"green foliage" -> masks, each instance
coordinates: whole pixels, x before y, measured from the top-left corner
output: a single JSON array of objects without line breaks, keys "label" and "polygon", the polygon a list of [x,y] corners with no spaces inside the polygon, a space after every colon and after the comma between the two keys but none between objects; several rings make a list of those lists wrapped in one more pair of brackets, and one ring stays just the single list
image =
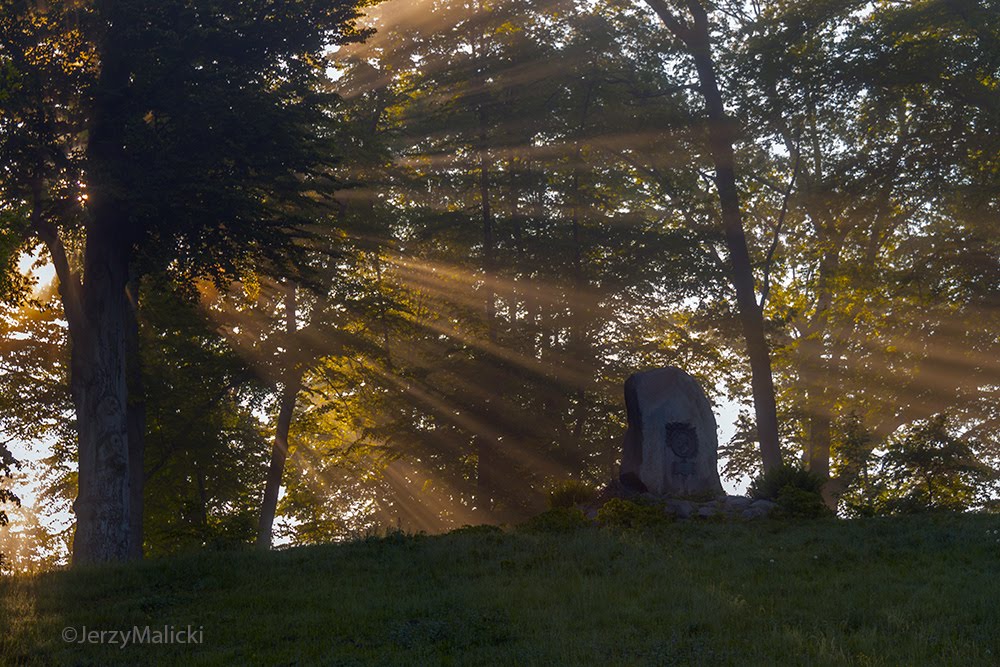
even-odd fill
[{"label": "green foliage", "polygon": [[[610,478],[623,426],[620,382],[639,367],[676,363],[708,378],[729,370],[712,342],[693,334],[676,306],[688,296],[723,293],[725,274],[710,248],[721,239],[701,208],[692,222],[681,208],[703,206],[689,186],[700,181],[694,170],[676,168],[694,160],[685,141],[698,132],[687,127],[681,95],[668,93],[676,82],[667,72],[662,41],[641,11],[615,3],[587,5],[559,0],[552,6],[517,0],[471,6],[452,0],[433,2],[434,24],[397,21],[391,3],[371,8],[378,32],[366,42],[341,49],[345,69],[337,84],[351,119],[361,164],[344,172],[370,179],[345,196],[344,221],[368,240],[359,274],[370,278],[354,303],[371,306],[367,322],[359,325],[381,352],[367,358],[362,392],[370,395],[351,410],[371,442],[382,443],[432,481],[426,504],[442,530],[472,520],[468,508],[489,513],[491,521],[517,523],[545,506],[546,477]],[[653,182],[659,177],[675,186],[668,207]],[[394,488],[384,503],[415,502]]]},{"label": "green foliage", "polygon": [[449,534],[473,535],[477,536],[500,535],[504,533],[503,527],[490,524],[481,524],[477,525],[464,525],[449,532]]},{"label": "green foliage", "polygon": [[779,506],[781,516],[792,518],[802,518],[809,519],[831,517],[835,514],[824,502],[821,494],[816,491],[803,488],[790,484],[786,484],[779,490],[775,500]]},{"label": "green foliage", "polygon": [[823,480],[800,465],[790,464],[785,464],[764,473],[752,481],[748,490],[749,496],[755,499],[764,499],[776,501],[780,493],[785,487],[789,487],[813,494],[819,495],[823,485]]},{"label": "green foliage", "polygon": [[620,498],[612,498],[599,509],[596,519],[599,525],[613,529],[634,529],[638,530],[653,529],[663,526],[671,522],[671,518],[659,505],[647,505]]},{"label": "green foliage", "polygon": [[755,478],[750,484],[748,495],[753,498],[770,500],[779,504],[780,516],[792,518],[816,518],[832,516],[832,511],[825,505],[821,492],[824,481],[817,476],[799,465],[784,464]]},{"label": "green foliage", "polygon": [[[20,303],[26,286],[14,268],[34,214],[56,225],[76,270],[93,184],[84,148],[105,45],[101,23],[129,26],[120,43],[131,72],[121,101],[124,159],[109,168],[144,246],[138,269],[186,283],[143,290],[151,548],[160,554],[192,544],[248,540],[270,435],[256,415],[273,410],[273,390],[285,368],[304,369],[281,508],[292,542],[316,542],[352,534],[399,515],[431,531],[480,520],[517,521],[542,507],[545,476],[609,475],[622,429],[620,383],[634,369],[671,363],[685,367],[739,400],[749,393],[739,325],[719,255],[718,216],[690,60],[638,3],[420,0],[415,6],[435,20],[413,22],[392,3],[367,7],[380,31],[361,44],[351,2],[231,2],[13,3],[0,12],[0,301],[11,301],[0,320],[0,432],[57,443],[52,468],[63,501],[75,490],[65,331],[52,302]],[[711,8],[726,104],[741,121],[736,156],[752,263],[760,274],[787,461],[829,445],[835,477],[856,482],[847,498],[860,513],[984,507],[996,447],[998,284],[997,16],[990,2],[878,3],[860,14],[852,3],[765,2],[753,17]],[[734,440],[720,448],[728,478],[758,474],[759,458],[753,418],[741,412]],[[285,274],[302,279],[301,336],[282,336],[267,282]],[[761,491],[795,515],[819,513],[815,489],[792,473]],[[957,427],[900,438],[942,406],[952,406],[961,429],[978,429],[965,450],[954,442]],[[213,276],[221,293],[244,276],[253,307],[194,293],[197,275]],[[590,492],[571,485],[553,490],[549,504],[567,509]],[[640,511],[610,505],[611,523],[643,522]]]},{"label": "green foliage", "polygon": [[[762,471],[756,426],[752,410],[741,408],[737,414],[734,432],[729,441],[719,445],[720,473],[722,477],[731,481],[736,481],[748,477],[752,479],[760,476]],[[787,436],[781,440],[781,449],[783,460],[792,460],[799,455],[798,449]],[[786,412],[780,410],[779,405],[779,428],[784,434],[787,429],[787,424],[792,420]]]},{"label": "green foliage", "polygon": [[[5,443],[0,443],[0,485],[4,484],[6,480],[11,477],[12,469],[19,464],[14,458]],[[4,504],[20,505],[20,499],[9,489],[0,486],[0,530],[7,525],[9,521],[7,513],[4,510]],[[0,553],[0,574],[5,570],[3,553]]]},{"label": "green foliage", "polygon": [[7,211],[0,205],[0,306],[16,306],[24,300],[28,293],[30,287],[27,277],[18,270],[18,262],[21,252],[28,247],[26,230],[27,224],[26,216],[23,211]]},{"label": "green foliage", "polygon": [[[0,187],[6,198],[0,212],[6,219],[9,207],[53,224],[66,244],[105,185],[116,201],[129,210],[126,232],[160,269],[170,262],[187,273],[231,280],[248,261],[263,259],[290,270],[288,256],[298,256],[304,225],[315,222],[319,211],[329,212],[316,194],[330,194],[333,181],[326,172],[338,160],[336,97],[328,91],[322,62],[326,49],[362,38],[354,23],[359,13],[355,2],[296,1],[292,12],[264,2],[166,0],[162,2],[58,3],[42,7],[5,2],[0,28],[0,158],[5,168]],[[119,136],[120,151],[98,155],[79,144],[96,121]],[[113,104],[102,105],[105,81],[98,74],[124,63],[126,91],[115,91]],[[8,62],[18,64],[15,87]],[[0,257],[7,241],[0,233]]]},{"label": "green foliage", "polygon": [[[66,315],[72,327],[91,328],[91,320],[72,316],[87,307],[95,282],[87,260],[121,241],[124,252],[112,251],[118,269],[180,280],[170,291],[197,297],[195,279],[206,275],[225,287],[248,268],[313,279],[306,257],[314,248],[319,225],[333,219],[334,165],[338,162],[340,121],[324,64],[330,50],[363,37],[355,27],[359,3],[307,0],[288,3],[168,0],[156,3],[126,0],[113,3],[2,3],[0,15],[0,304],[18,287],[11,266],[20,250],[42,241],[59,268]],[[136,301],[150,310],[143,359],[151,380],[127,398],[131,407],[147,407],[147,539],[153,554],[190,544],[245,541],[252,537],[265,449],[254,411],[263,403],[256,379],[203,317],[169,303],[154,297]],[[30,385],[35,364],[66,381],[66,366],[48,368],[39,357],[17,368]],[[63,498],[75,496],[76,475],[59,469],[58,492]],[[59,467],[73,465],[72,437],[56,444]],[[40,414],[63,409],[66,387]],[[123,369],[126,355],[112,353],[111,376]],[[92,338],[117,342],[125,338],[120,330]],[[77,353],[90,331],[73,330]],[[62,429],[73,431],[70,415],[57,414]],[[125,467],[117,464],[106,476],[119,482]],[[18,411],[20,417],[39,402],[32,395]],[[57,430],[35,416],[34,431]],[[123,406],[127,397],[120,392],[107,404]],[[100,476],[101,465],[80,472]],[[79,413],[79,423],[94,418],[93,413]],[[14,420],[2,415],[3,431]],[[25,348],[37,341],[9,345]]]},{"label": "green foliage", "polygon": [[[770,283],[766,303],[784,442],[794,445],[796,456],[833,454],[834,481],[845,486],[866,475],[867,459],[900,427],[920,422],[946,406],[996,445],[997,370],[995,333],[1000,326],[995,294],[1000,283],[998,224],[996,83],[1000,28],[996,2],[877,3],[861,16],[850,2],[768,2],[757,18],[722,38],[721,50],[730,53],[731,100],[745,126],[740,152],[752,252],[767,260]],[[850,432],[852,415],[866,435]],[[732,466],[754,464],[743,455]]]},{"label": "green foliage", "polygon": [[554,507],[531,518],[517,527],[520,531],[532,533],[552,533],[571,532],[587,526],[591,525],[583,511],[577,508]]},{"label": "green foliage", "polygon": [[[13,456],[7,447],[5,443],[0,443],[0,484],[4,484],[6,480],[11,479],[13,468],[20,464]],[[4,504],[8,503],[19,506],[21,500],[10,490],[0,485],[0,529],[8,524],[8,516],[4,510]]]},{"label": "green foliage", "polygon": [[873,462],[870,473],[859,481],[858,488],[845,499],[846,511],[856,515],[891,514],[908,514],[932,511],[962,511],[989,507],[991,498],[997,490],[998,474],[986,461],[981,443],[972,438],[959,434],[953,420],[943,413],[905,428],[887,443],[887,450]]},{"label": "green foliage", "polygon": [[568,479],[554,484],[548,493],[549,508],[567,508],[586,503],[596,498],[597,490],[594,485],[575,479]]},{"label": "green foliage", "polygon": [[[66,367],[64,351],[61,346],[65,339],[65,330],[58,324],[59,312],[53,305],[54,289],[29,298],[0,299],[0,436],[5,440],[15,438],[27,442],[39,439],[72,436],[72,423],[68,418],[69,398],[66,386]],[[7,487],[15,468],[20,467],[5,442],[0,441],[0,529],[8,523],[9,517],[3,505],[20,507],[20,499]],[[58,476],[56,470],[60,466],[48,460],[46,470],[50,480]],[[27,535],[27,526],[19,526],[19,534]],[[7,558],[9,565],[18,559]]]},{"label": "green foliage", "polygon": [[266,406],[267,391],[258,374],[222,337],[186,285],[161,275],[146,277],[140,293],[147,311],[140,333],[145,395],[131,397],[143,403],[147,421],[145,462],[146,472],[144,527],[147,554],[155,555],[206,545],[223,548],[253,541],[268,451],[264,430],[253,413],[253,406]]}]

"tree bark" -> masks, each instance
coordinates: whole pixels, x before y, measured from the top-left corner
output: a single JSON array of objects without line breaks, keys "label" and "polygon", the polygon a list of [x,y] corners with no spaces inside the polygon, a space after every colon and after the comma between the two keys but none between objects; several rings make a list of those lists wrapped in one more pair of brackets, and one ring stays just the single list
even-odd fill
[{"label": "tree bark", "polygon": [[[570,186],[573,291],[571,299],[567,305],[573,314],[570,333],[570,348],[576,362],[589,364],[592,359],[591,323],[595,317],[589,297],[585,296],[587,281],[584,271],[584,246],[582,236],[581,215],[585,209],[581,192],[581,182],[583,158],[582,139],[586,131],[596,85],[596,76],[592,73],[584,84],[584,98],[574,144],[574,163],[572,167]],[[570,434],[574,442],[578,442],[582,436],[587,415],[587,388],[579,383],[574,391],[572,426]]]},{"label": "tree bark", "polygon": [[139,278],[133,275],[128,284],[129,315],[126,336],[127,389],[128,393],[127,410],[127,430],[129,461],[130,507],[130,557],[134,559],[143,558],[144,466],[144,455],[146,411],[141,350],[139,332]]},{"label": "tree bark", "polygon": [[767,471],[781,465],[781,459],[774,387],[769,349],[765,334],[762,311],[756,297],[755,284],[743,223],[736,177],[734,148],[735,133],[734,122],[726,113],[712,57],[708,16],[704,7],[696,0],[686,1],[692,19],[690,25],[677,17],[663,0],[646,0],[671,31],[684,44],[694,61],[706,110],[709,146],[713,161],[726,245],[728,250],[738,309],[752,374],[751,383],[763,468]]},{"label": "tree bark", "polygon": [[76,409],[79,452],[78,496],[73,505],[77,520],[73,546],[73,565],[124,560],[132,556],[130,502],[125,333],[128,318],[125,288],[127,280],[128,254],[122,243],[101,233],[88,234],[83,290],[83,327],[71,332],[71,388]]},{"label": "tree bark", "polygon": [[480,126],[479,185],[481,201],[481,211],[483,230],[483,263],[485,295],[485,312],[489,342],[497,343],[496,302],[496,296],[494,284],[495,262],[495,249],[494,226],[490,202],[490,181],[489,166],[486,153],[487,145],[487,122],[485,109],[480,107],[478,114]]},{"label": "tree bark", "polygon": [[[805,398],[805,408],[807,423],[806,468],[822,479],[826,488],[829,477],[832,439],[833,407],[834,398],[828,388],[835,371],[833,364],[840,352],[835,352],[824,337],[830,329],[830,317],[833,304],[833,282],[839,269],[842,238],[832,238],[823,228],[817,228],[820,244],[831,243],[832,247],[824,252],[819,267],[816,309],[800,344],[800,372]],[[836,501],[829,492],[824,492],[824,499],[831,508],[836,510]],[[835,344],[833,348],[839,350],[840,346]]]},{"label": "tree bark", "polygon": [[[478,110],[479,130],[479,183],[483,240],[483,250],[482,265],[484,276],[485,302],[485,316],[489,343],[495,344],[498,339],[496,310],[495,271],[495,241],[493,216],[490,201],[490,171],[487,156],[488,137],[487,132],[487,117],[485,108],[481,105]],[[479,513],[487,520],[492,514],[495,491],[494,470],[498,444],[490,434],[476,433],[474,439],[477,459],[475,505]],[[488,402],[485,406],[486,420],[490,419],[491,407]]]},{"label": "tree bark", "polygon": [[394,364],[391,349],[388,319],[387,288],[385,284],[383,267],[381,261],[381,248],[376,245],[373,251],[374,263],[376,274],[376,284],[379,295],[379,304],[378,311],[383,355],[386,363],[386,368],[390,371],[394,371]]},{"label": "tree bark", "polygon": [[475,494],[473,503],[477,513],[485,521],[489,521],[492,516],[494,505],[494,491],[495,487],[493,477],[495,462],[495,448],[496,444],[488,434],[475,434],[474,438],[477,460]]},{"label": "tree bark", "polygon": [[[288,435],[301,380],[301,371],[295,368],[294,359],[289,349],[285,353],[290,357],[285,369],[276,428],[261,508],[256,546],[261,549],[270,550],[272,543],[272,533],[278,497],[288,453]],[[296,314],[295,284],[288,284],[285,302],[286,333],[290,339],[297,329]]]},{"label": "tree bark", "polygon": [[101,69],[94,96],[94,110],[87,148],[90,200],[80,303],[66,303],[68,313],[75,313],[70,322],[71,356],[71,389],[76,410],[79,451],[79,491],[73,507],[77,517],[73,546],[73,565],[126,560],[132,553],[131,532],[125,335],[129,320],[126,290],[134,230],[130,227],[120,174],[126,163],[124,147],[126,100],[130,71],[123,42],[126,26],[106,15],[112,9],[105,5],[101,14],[108,27],[101,44]]}]

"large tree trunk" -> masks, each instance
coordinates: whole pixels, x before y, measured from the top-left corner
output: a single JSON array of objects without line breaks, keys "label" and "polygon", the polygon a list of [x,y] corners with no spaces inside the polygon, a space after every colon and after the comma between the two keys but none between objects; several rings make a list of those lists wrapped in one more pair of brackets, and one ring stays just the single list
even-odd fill
[{"label": "large tree trunk", "polygon": [[128,308],[125,290],[128,274],[128,246],[109,235],[106,231],[88,234],[83,292],[83,326],[71,332],[71,387],[77,414],[77,427],[79,442],[79,491],[74,506],[77,520],[73,546],[73,565],[124,560],[132,556],[131,533],[125,334],[128,320]]},{"label": "large tree trunk", "polygon": [[[77,415],[79,446],[79,493],[74,505],[77,518],[73,547],[73,564],[126,560],[132,553],[131,532],[125,335],[130,315],[126,295],[133,231],[122,195],[121,174],[126,165],[125,150],[126,101],[130,72],[123,42],[127,26],[104,14],[108,28],[101,45],[101,71],[94,97],[94,109],[87,149],[90,200],[82,286],[79,303],[66,303],[70,315],[71,361],[71,387]],[[104,6],[102,14],[113,11],[112,6]]]},{"label": "large tree trunk", "polygon": [[[258,529],[257,547],[264,550],[270,549],[272,542],[272,533],[278,497],[288,453],[288,435],[301,381],[301,372],[294,367],[294,359],[290,358],[285,369],[275,433],[262,503]],[[285,302],[286,332],[289,339],[297,330],[295,288],[294,284],[288,284]],[[291,350],[286,350],[286,354],[292,356]]]},{"label": "large tree trunk", "polygon": [[764,330],[763,314],[756,297],[755,284],[743,223],[736,180],[734,148],[734,123],[726,114],[712,56],[708,17],[705,9],[698,0],[688,0],[686,4],[692,18],[690,24],[680,20],[663,0],[646,0],[674,35],[684,43],[694,60],[699,80],[699,87],[705,102],[709,134],[709,146],[714,165],[724,233],[730,261],[738,308],[751,369],[752,392],[763,467],[766,471],[781,465],[781,460],[774,388],[769,350]]}]

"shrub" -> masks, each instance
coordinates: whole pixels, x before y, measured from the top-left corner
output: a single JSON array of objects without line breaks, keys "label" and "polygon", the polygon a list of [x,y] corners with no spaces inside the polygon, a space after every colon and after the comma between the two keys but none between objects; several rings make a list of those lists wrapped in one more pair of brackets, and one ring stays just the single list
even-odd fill
[{"label": "shrub", "polygon": [[779,490],[776,500],[779,506],[782,516],[797,518],[818,518],[832,516],[832,511],[826,506],[820,493],[800,488],[789,484]]},{"label": "shrub", "polygon": [[749,494],[752,498],[770,500],[779,504],[782,516],[798,518],[817,518],[833,514],[824,503],[821,493],[823,481],[819,476],[799,466],[791,465],[783,465],[766,472],[754,480],[749,487]]},{"label": "shrub", "polygon": [[780,491],[787,486],[819,495],[824,481],[821,478],[800,466],[784,464],[767,472],[751,481],[748,492],[751,498],[777,501]]},{"label": "shrub", "polygon": [[519,526],[520,530],[528,532],[570,532],[586,526],[590,524],[583,511],[576,508],[555,507],[533,517]]},{"label": "shrub", "polygon": [[612,498],[599,509],[597,516],[597,523],[606,527],[620,529],[638,529],[661,526],[670,522],[670,518],[664,511],[662,507],[655,505],[646,505],[619,498]]},{"label": "shrub", "polygon": [[994,499],[1000,489],[1000,471],[990,464],[987,444],[962,432],[957,424],[945,414],[938,414],[928,419],[917,421],[901,429],[884,443],[885,451],[881,456],[872,455],[865,463],[864,471],[842,498],[844,511],[851,516],[914,514],[933,512],[960,512],[972,510],[996,512],[1000,507]]},{"label": "shrub", "polygon": [[489,535],[501,535],[505,531],[499,526],[488,524],[471,525],[467,524],[448,532],[451,534]]},{"label": "shrub", "polygon": [[941,414],[911,425],[889,443],[888,450],[879,462],[879,476],[885,480],[885,493],[878,499],[883,514],[909,514],[930,511],[965,511],[979,506],[995,492],[998,473],[979,452],[986,450],[985,444],[960,433],[947,415]]},{"label": "shrub", "polygon": [[578,480],[569,479],[556,483],[548,492],[548,502],[550,508],[568,508],[594,500],[597,495],[597,490],[594,486]]}]

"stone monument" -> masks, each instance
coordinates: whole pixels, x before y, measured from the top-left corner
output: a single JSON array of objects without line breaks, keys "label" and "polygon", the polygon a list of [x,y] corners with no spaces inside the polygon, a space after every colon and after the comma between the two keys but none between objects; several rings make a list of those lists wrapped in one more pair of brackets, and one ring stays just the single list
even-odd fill
[{"label": "stone monument", "polygon": [[628,425],[624,440],[620,479],[622,485],[637,491],[644,491],[663,496],[699,496],[723,494],[717,467],[717,427],[711,405],[697,381],[678,367],[666,367],[633,374],[627,380],[624,388]]}]

